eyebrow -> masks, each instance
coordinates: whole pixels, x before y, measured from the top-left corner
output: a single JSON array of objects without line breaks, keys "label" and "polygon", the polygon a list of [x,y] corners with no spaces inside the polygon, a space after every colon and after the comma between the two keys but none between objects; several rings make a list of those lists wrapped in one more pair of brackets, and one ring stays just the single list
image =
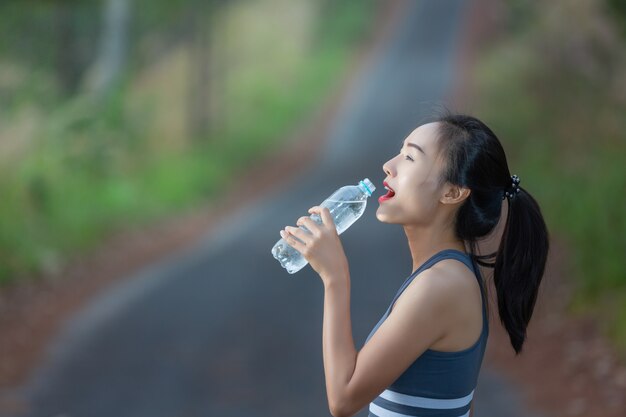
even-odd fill
[{"label": "eyebrow", "polygon": [[[408,142],[410,143],[406,143],[407,146],[409,146],[417,148],[422,154],[426,155],[426,154],[422,148],[418,145],[413,143]],[[403,147],[404,143],[404,140],[402,140],[401,144]]]}]

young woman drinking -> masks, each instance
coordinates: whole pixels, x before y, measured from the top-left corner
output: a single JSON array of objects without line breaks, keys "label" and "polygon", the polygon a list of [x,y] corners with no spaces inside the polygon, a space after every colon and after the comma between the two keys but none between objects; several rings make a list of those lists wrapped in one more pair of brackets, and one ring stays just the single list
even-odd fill
[{"label": "young woman drinking", "polygon": [[[301,252],[320,277],[324,285],[323,354],[327,395],[331,414],[336,417],[351,416],[369,404],[369,415],[383,417],[422,416],[453,417],[472,416],[473,398],[489,332],[486,287],[477,264],[492,268],[500,321],[504,325],[516,355],[521,352],[543,274],[549,246],[548,232],[538,204],[528,191],[520,186],[520,178],[510,173],[503,147],[494,133],[475,117],[446,113],[431,122],[419,126],[404,140],[399,154],[384,164],[386,195],[381,197],[376,216],[380,222],[403,225],[412,257],[412,273],[399,289],[388,309],[369,335],[362,349],[357,352],[352,336],[350,313],[350,279],[348,262],[328,209],[315,206],[308,211],[321,215],[323,225],[318,225],[305,215],[296,224],[306,226],[310,233],[289,225],[281,233],[288,243]],[[507,214],[497,252],[480,255],[478,241],[490,235],[500,220],[503,204],[507,205]]]}]

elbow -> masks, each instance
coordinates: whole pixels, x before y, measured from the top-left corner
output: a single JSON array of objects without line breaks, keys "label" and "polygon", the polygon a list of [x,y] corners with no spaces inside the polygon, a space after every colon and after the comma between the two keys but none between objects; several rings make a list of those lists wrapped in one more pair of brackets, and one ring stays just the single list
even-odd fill
[{"label": "elbow", "polygon": [[347,413],[343,410],[339,408],[330,406],[330,414],[334,417],[350,417],[350,414]]},{"label": "elbow", "polygon": [[330,402],[329,405],[330,412],[333,417],[352,417],[357,412],[348,404],[344,403]]},{"label": "elbow", "polygon": [[367,403],[362,395],[357,395],[350,386],[347,386],[339,392],[334,392],[332,396],[330,392],[328,394],[329,411],[333,417],[351,417],[357,414],[364,406]]}]

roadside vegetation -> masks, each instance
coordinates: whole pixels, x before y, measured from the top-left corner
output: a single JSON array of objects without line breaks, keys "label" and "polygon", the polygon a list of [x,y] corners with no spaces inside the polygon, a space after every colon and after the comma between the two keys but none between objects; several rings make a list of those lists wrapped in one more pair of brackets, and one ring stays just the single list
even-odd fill
[{"label": "roadside vegetation", "polygon": [[111,0],[92,2],[36,1],[13,1],[0,4],[0,207],[0,284],[57,271],[66,261],[91,249],[115,229],[158,221],[161,217],[218,199],[238,170],[282,146],[292,130],[332,91],[348,63],[371,28],[376,4],[373,0],[362,1],[292,0],[217,1]]},{"label": "roadside vegetation", "polygon": [[481,94],[481,113],[505,144],[512,173],[521,176],[522,183],[539,201],[552,233],[564,238],[571,254],[569,278],[577,285],[570,311],[596,315],[605,332],[615,343],[626,361],[626,154],[626,9],[620,1],[572,1],[533,2],[517,0],[507,2],[498,21],[499,35],[484,51],[475,70],[477,91]]}]

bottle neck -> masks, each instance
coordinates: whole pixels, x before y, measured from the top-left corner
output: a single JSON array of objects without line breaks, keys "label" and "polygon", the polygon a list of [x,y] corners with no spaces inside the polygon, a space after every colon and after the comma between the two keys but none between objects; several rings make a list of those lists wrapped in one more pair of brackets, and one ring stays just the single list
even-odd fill
[{"label": "bottle neck", "polygon": [[359,189],[364,193],[366,198],[371,196],[372,194],[372,192],[371,191],[363,181],[360,181],[358,185]]}]

